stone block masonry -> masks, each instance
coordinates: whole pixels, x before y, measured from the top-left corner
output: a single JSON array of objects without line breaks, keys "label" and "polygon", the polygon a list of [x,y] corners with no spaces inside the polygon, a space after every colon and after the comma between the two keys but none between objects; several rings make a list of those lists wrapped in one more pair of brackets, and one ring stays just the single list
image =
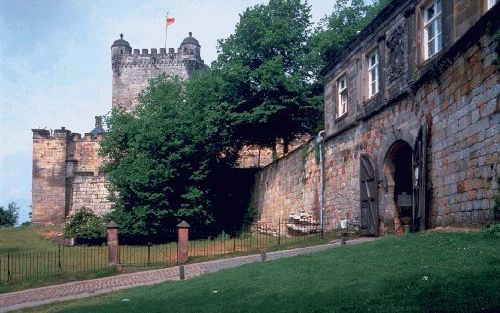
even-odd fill
[{"label": "stone block masonry", "polygon": [[272,163],[257,173],[255,183],[251,206],[257,209],[258,220],[267,223],[278,223],[279,220],[285,221],[292,212],[297,213],[301,211],[309,211],[318,213],[319,204],[318,200],[319,190],[319,168],[314,156],[314,142],[310,141],[309,142],[277,161]]},{"label": "stone block masonry", "polygon": [[165,48],[161,48],[159,52],[154,48],[150,51],[147,49],[135,49],[132,53],[132,49],[128,42],[124,40],[122,34],[120,39],[116,40],[111,47],[113,76],[112,87],[112,103],[131,111],[137,106],[139,93],[147,88],[149,79],[155,78],[161,74],[172,76],[185,80],[189,79],[194,71],[206,67],[200,55],[201,47],[198,41],[194,38],[190,32],[188,37],[183,40],[176,53],[173,47],[167,52]]},{"label": "stone block masonry", "polygon": [[70,213],[83,207],[85,207],[91,210],[96,214],[101,216],[109,212],[112,204],[108,199],[109,192],[106,187],[106,176],[103,174],[98,174],[97,176],[80,174],[75,176],[72,182],[71,191]]},{"label": "stone block masonry", "polygon": [[[379,233],[402,233],[406,227],[415,230],[440,226],[478,227],[494,220],[494,200],[498,192],[500,137],[500,88],[495,47],[499,44],[487,30],[500,11],[498,4],[488,12],[481,11],[479,4],[462,8],[475,12],[468,15],[467,22],[460,20],[456,27],[455,38],[445,44],[444,50],[423,65],[416,63],[418,47],[414,41],[418,28],[414,21],[419,19],[419,2],[398,0],[389,5],[354,42],[355,48],[346,51],[338,63],[326,68],[325,99],[324,216],[327,229],[340,227],[340,221],[345,219],[356,225],[363,225],[362,212],[367,212],[361,175],[362,157],[368,160],[373,170],[373,185],[368,196],[374,208],[374,220]],[[291,211],[312,211],[319,217],[319,168],[315,161],[312,141],[289,155],[269,165],[257,174],[252,203],[258,214],[258,221],[267,222],[287,218]],[[372,98],[367,98],[363,87],[366,83],[363,47],[378,47],[380,58],[380,92]],[[346,115],[338,117],[336,110],[338,97],[336,86],[340,75],[347,75],[348,99],[349,108]],[[404,208],[399,196],[408,194],[414,205],[422,202],[423,212],[416,206],[414,216]],[[399,39],[404,48],[395,51],[383,41]],[[453,31],[452,18],[444,21],[443,30]],[[462,6],[444,6],[442,10],[458,10]],[[399,52],[397,61],[390,58]],[[425,157],[418,154],[425,150]],[[455,12],[458,17],[464,12]]]},{"label": "stone block masonry", "polygon": [[63,223],[65,219],[65,209],[66,205],[65,200],[66,176],[66,154],[68,138],[68,131],[61,129],[56,131],[51,135],[48,130],[33,130],[33,151],[32,196],[32,223],[44,225]]},{"label": "stone block masonry", "polygon": [[112,205],[107,198],[108,192],[105,186],[105,173],[101,173],[99,169],[102,160],[98,154],[101,138],[100,134],[86,133],[82,139],[80,134],[72,133],[68,130],[62,128],[51,132],[47,130],[33,129],[33,162],[32,223],[39,225],[59,225],[64,223],[67,215],[83,206],[88,208],[100,215],[107,213]]}]

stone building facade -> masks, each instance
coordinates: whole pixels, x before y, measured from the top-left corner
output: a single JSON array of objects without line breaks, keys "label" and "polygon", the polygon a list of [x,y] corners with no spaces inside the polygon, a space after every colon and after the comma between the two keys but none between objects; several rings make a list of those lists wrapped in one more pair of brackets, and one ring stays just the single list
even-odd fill
[{"label": "stone building facade", "polygon": [[[500,6],[493,1],[443,0],[393,0],[350,44],[339,58],[331,62],[323,71],[325,77],[324,94],[325,129],[320,142],[311,141],[291,154],[267,166],[256,175],[253,202],[259,221],[270,222],[286,219],[292,212],[311,211],[319,221],[321,215],[326,229],[339,227],[342,221],[360,228],[362,233],[369,235],[415,231],[440,226],[480,226],[494,219],[494,199],[498,189],[500,134],[500,121],[498,59],[498,41],[493,35],[498,29]],[[318,151],[322,152],[323,163],[318,162]]]}]

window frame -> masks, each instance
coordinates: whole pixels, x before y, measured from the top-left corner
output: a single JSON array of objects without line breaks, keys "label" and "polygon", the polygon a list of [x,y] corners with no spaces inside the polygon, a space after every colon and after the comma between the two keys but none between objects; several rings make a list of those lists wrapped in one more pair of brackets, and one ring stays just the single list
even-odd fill
[{"label": "window frame", "polygon": [[[442,4],[442,0],[433,0],[425,5],[422,10],[423,34],[424,38],[423,42],[424,50],[424,61],[432,57],[442,50],[443,46],[443,33]],[[430,18],[428,18],[428,10],[434,6],[435,14]],[[434,41],[433,46],[434,51],[430,55],[429,44],[432,41]],[[433,38],[429,38],[429,30],[432,26],[434,33]],[[438,29],[440,30],[438,34]]]},{"label": "window frame", "polygon": [[[347,74],[343,72],[336,81],[337,95],[336,117],[338,118],[342,117],[346,115],[348,110],[348,93],[347,78]],[[344,82],[344,86],[345,87],[341,88],[341,84],[342,80]],[[344,102],[342,101],[343,97],[343,95],[345,100]]]},{"label": "window frame", "polygon": [[[380,55],[378,49],[373,50],[367,54],[367,61],[368,83],[368,99],[370,99],[379,93],[380,89]],[[375,63],[371,65],[371,57],[375,55]],[[372,84],[375,83],[375,92],[372,88]],[[376,77],[374,81],[373,76],[377,76]]]}]

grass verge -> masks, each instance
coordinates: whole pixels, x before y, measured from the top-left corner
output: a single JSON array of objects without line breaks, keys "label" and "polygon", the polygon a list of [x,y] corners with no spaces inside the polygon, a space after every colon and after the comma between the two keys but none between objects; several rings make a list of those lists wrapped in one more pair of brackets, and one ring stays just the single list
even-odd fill
[{"label": "grass verge", "polygon": [[261,263],[255,263],[179,282],[167,282],[156,286],[136,288],[104,296],[34,308],[25,312],[385,312],[500,312],[500,238],[483,233],[439,233],[435,232],[386,238],[380,241],[325,251],[309,255]]}]

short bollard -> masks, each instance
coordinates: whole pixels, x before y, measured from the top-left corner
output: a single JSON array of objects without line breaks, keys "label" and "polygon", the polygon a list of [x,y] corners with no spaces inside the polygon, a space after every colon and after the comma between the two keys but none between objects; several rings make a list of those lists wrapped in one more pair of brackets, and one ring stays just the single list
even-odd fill
[{"label": "short bollard", "polygon": [[179,268],[179,278],[180,280],[184,280],[185,278],[185,270],[184,265],[180,265]]},{"label": "short bollard", "polygon": [[346,245],[347,237],[345,233],[344,232],[341,236],[341,246],[345,246]]},{"label": "short bollard", "polygon": [[266,253],[265,251],[261,253],[261,260],[262,262],[266,261],[266,256],[267,258]]}]

